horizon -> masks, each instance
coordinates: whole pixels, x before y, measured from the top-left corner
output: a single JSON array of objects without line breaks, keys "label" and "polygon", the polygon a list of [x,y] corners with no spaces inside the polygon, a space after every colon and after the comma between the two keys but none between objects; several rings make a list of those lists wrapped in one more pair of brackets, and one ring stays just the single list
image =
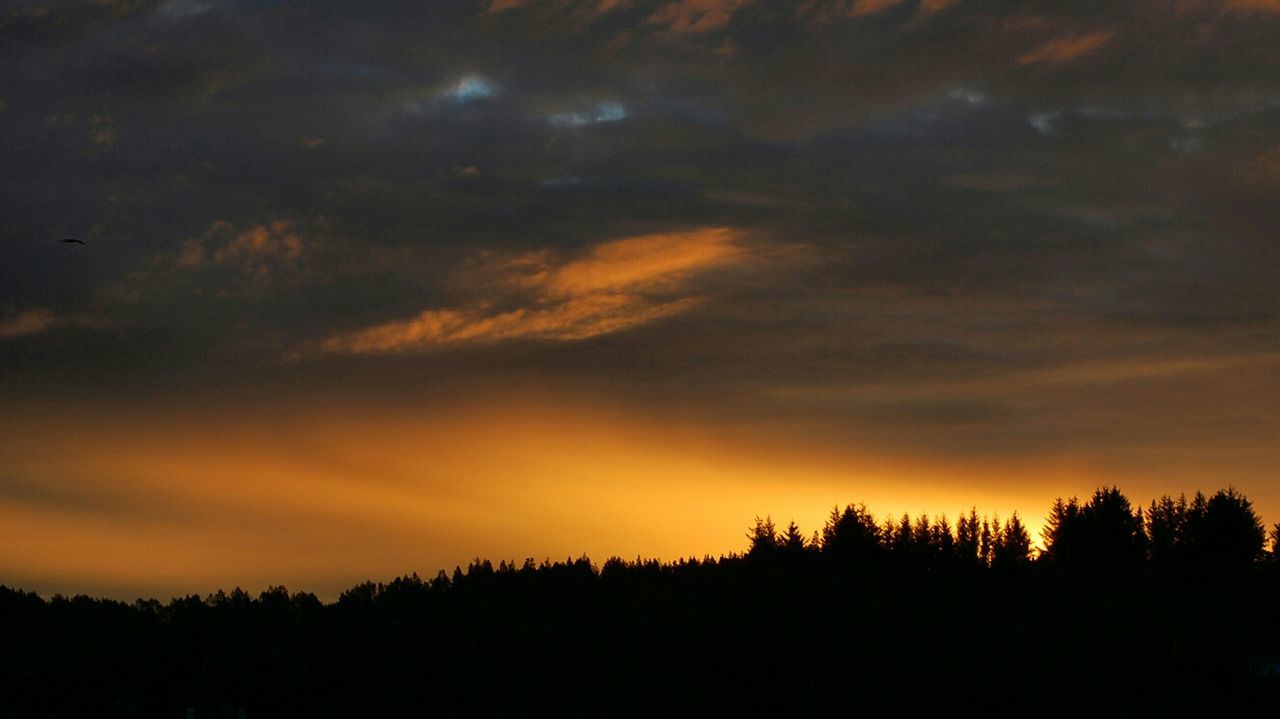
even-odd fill
[{"label": "horizon", "polygon": [[[353,579],[342,585],[322,588],[291,586],[284,583],[267,581],[260,585],[219,586],[205,591],[156,592],[151,594],[123,593],[108,588],[103,591],[40,591],[37,587],[0,582],[0,588],[31,593],[46,598],[87,596],[94,599],[127,602],[157,600],[170,602],[193,596],[208,602],[227,593],[244,591],[250,598],[284,589],[295,595],[310,595],[327,604],[336,603],[342,595],[366,584],[382,587],[397,580],[413,578],[428,582],[439,576],[456,578],[464,566],[469,574],[476,565],[518,567],[532,563],[537,567],[587,560],[596,574],[609,562],[620,560],[627,565],[654,562],[667,566],[686,562],[717,561],[748,558],[753,548],[753,532],[749,530],[741,535],[749,541],[743,546],[714,552],[686,553],[667,556],[639,553],[624,556],[614,552],[603,558],[585,553],[564,555],[564,560],[552,556],[492,557],[477,555],[449,566],[438,566],[435,571],[403,570],[387,576]],[[955,540],[961,533],[957,526],[963,516],[971,516],[981,523],[984,534],[989,521],[997,537],[1002,526],[1007,532],[1010,521],[1016,521],[1029,541],[1026,561],[1036,562],[1045,555],[1048,526],[1048,514],[1038,522],[1015,509],[1004,515],[979,511],[976,506],[950,514],[876,512],[863,501],[834,504],[823,520],[810,529],[792,519],[785,521],[774,519],[771,514],[757,515],[753,518],[756,533],[763,525],[775,528],[774,542],[781,542],[782,536],[794,523],[808,550],[825,551],[824,534],[832,528],[832,516],[846,508],[856,507],[866,512],[880,530],[879,542],[887,548],[896,529],[905,518],[914,528],[921,519],[928,520],[933,527],[940,527],[939,519],[946,523],[947,533]],[[1145,503],[1126,497],[1141,520],[1142,531],[1150,532],[1151,513],[1147,507],[1167,498],[1179,502],[1235,491],[1234,487],[1228,486],[1207,492],[1199,490],[1191,496],[1164,494]],[[1280,522],[1270,524],[1264,516],[1256,515],[1262,535],[1261,555],[1256,561],[1280,555]],[[1053,502],[1086,503],[1094,497],[1086,493],[1082,496],[1055,497]],[[1252,504],[1245,495],[1239,495],[1247,507]],[[1122,492],[1119,488],[1098,487],[1096,492],[1112,489]]]},{"label": "horizon", "polygon": [[207,594],[220,588],[284,586],[328,597],[357,582],[465,566],[472,558],[697,557],[737,552],[756,515],[819,530],[832,506],[863,501],[878,516],[1019,513],[1037,544],[1050,502],[1115,485],[1140,507],[1156,497],[1236,487],[1270,525],[1280,519],[1280,184],[1280,2],[1257,0],[1144,0],[1115,7],[1045,1],[995,5],[964,0],[490,0],[358,6],[333,0],[15,0],[0,12],[0,134],[11,157],[0,174],[0,583],[40,592],[120,597]]}]

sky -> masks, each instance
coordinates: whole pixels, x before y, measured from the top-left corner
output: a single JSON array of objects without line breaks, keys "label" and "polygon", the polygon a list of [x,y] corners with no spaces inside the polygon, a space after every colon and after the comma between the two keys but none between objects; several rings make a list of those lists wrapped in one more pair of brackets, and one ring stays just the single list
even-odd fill
[{"label": "sky", "polygon": [[308,0],[9,0],[0,7],[0,558],[0,583],[41,591],[135,598],[283,585],[330,598],[357,582],[463,566],[471,559],[685,557],[742,550],[756,515],[817,530],[833,506],[865,501],[875,515],[1015,512],[1037,530],[1052,500],[1116,484],[1134,501],[1235,485],[1271,524],[1280,518],[1280,3],[1273,0],[1038,1],[912,0],[498,0],[423,2]]}]

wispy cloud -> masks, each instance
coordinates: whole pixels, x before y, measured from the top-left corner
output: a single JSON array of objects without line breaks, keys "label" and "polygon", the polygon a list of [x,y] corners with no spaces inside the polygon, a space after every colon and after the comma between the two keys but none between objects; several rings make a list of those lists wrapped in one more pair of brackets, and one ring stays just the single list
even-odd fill
[{"label": "wispy cloud", "polygon": [[583,255],[565,259],[540,252],[502,259],[484,258],[462,272],[476,282],[486,282],[490,294],[460,307],[429,309],[412,318],[388,322],[331,337],[320,345],[324,353],[371,354],[429,350],[443,346],[517,339],[572,341],[616,332],[684,312],[700,302],[693,280],[702,273],[746,260],[750,255],[736,232],[726,228],[710,228],[687,232],[635,236],[599,244]]},{"label": "wispy cloud", "polygon": [[176,292],[227,298],[257,297],[283,287],[296,287],[326,277],[321,268],[320,241],[315,238],[313,226],[303,227],[293,220],[277,219],[265,223],[243,227],[225,220],[215,220],[205,232],[185,240],[176,249],[155,255],[113,288],[111,294],[117,302],[129,303],[168,296]]},{"label": "wispy cloud", "polygon": [[919,12],[924,13],[930,13],[939,12],[959,3],[961,0],[922,0],[919,6]]},{"label": "wispy cloud", "polygon": [[1023,65],[1038,64],[1056,65],[1066,63],[1099,49],[1112,40],[1115,34],[1114,30],[1099,30],[1081,34],[1071,34],[1055,37],[1039,47],[1018,57],[1018,63]]},{"label": "wispy cloud", "polygon": [[209,0],[171,0],[159,6],[159,13],[164,17],[176,19],[185,18],[200,15],[208,12],[214,8],[216,3]]},{"label": "wispy cloud", "polygon": [[233,272],[229,286],[216,289],[217,294],[240,294],[260,292],[274,285],[291,282],[308,271],[307,258],[308,242],[290,220],[276,220],[269,223],[252,226],[243,230],[229,222],[217,221],[203,235],[185,241],[172,263],[179,270],[200,271],[217,270]]},{"label": "wispy cloud", "polygon": [[469,75],[461,78],[441,92],[442,96],[463,103],[490,98],[497,93],[497,87],[486,78],[476,75]]},{"label": "wispy cloud", "polygon": [[571,128],[603,123],[617,122],[626,119],[628,115],[625,107],[620,103],[611,101],[599,102],[590,109],[553,114],[547,118],[550,124],[558,128]]},{"label": "wispy cloud", "polygon": [[1280,0],[1230,0],[1227,4],[1229,8],[1247,12],[1256,11],[1276,13],[1280,13]]},{"label": "wispy cloud", "polygon": [[53,313],[46,309],[32,309],[21,311],[11,311],[0,315],[0,340],[14,338],[39,333],[51,327],[55,321]]},{"label": "wispy cloud", "polygon": [[659,6],[648,19],[646,23],[663,28],[665,32],[674,35],[708,33],[726,26],[736,11],[749,3],[750,0],[674,0]]},{"label": "wispy cloud", "polygon": [[493,0],[486,11],[492,13],[502,12],[508,10],[527,4],[528,0]]},{"label": "wispy cloud", "polygon": [[850,8],[849,15],[856,17],[877,14],[881,13],[901,3],[903,0],[857,0]]}]

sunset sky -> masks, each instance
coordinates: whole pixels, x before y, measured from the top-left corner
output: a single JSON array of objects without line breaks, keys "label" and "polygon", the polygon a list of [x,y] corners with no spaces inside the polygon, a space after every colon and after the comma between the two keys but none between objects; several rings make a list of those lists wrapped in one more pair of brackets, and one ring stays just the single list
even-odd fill
[{"label": "sunset sky", "polygon": [[1133,500],[1236,485],[1271,524],[1280,520],[1280,0],[995,1],[961,0],[53,0],[5,0],[0,18],[0,585],[129,599],[281,584],[331,599],[351,584],[489,559],[701,556],[742,550],[756,514],[818,530],[833,505],[865,501],[876,515],[1018,512],[1036,532],[1052,499],[1115,483]]}]

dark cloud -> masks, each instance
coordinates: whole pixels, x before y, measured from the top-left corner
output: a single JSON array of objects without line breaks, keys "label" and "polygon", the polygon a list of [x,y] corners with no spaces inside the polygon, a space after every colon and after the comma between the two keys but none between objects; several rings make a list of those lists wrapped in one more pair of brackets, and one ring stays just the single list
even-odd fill
[{"label": "dark cloud", "polygon": [[[1086,417],[1092,403],[1017,378],[1099,365],[1199,362],[1277,352],[1277,131],[1280,127],[1279,14],[1269,2],[1024,3],[951,1],[587,0],[364,4],[173,0],[166,2],[10,3],[0,24],[0,127],[9,157],[0,173],[0,359],[6,388],[36,395],[71,380],[76,389],[282,384],[312,391],[340,375],[346,387],[373,389],[427,369],[460,385],[488,378],[566,377],[627,401],[686,402],[709,412],[826,423],[894,442],[955,444],[985,432],[1030,448],[1054,434],[1047,416]],[[607,286],[569,297],[538,283],[624,237],[696,237],[705,228],[730,228],[771,249],[748,272],[730,262],[654,294]],[[408,355],[354,350],[378,328],[446,346]],[[472,272],[479,257],[534,258],[541,276]],[[474,286],[529,280],[520,291],[460,292],[459,276]],[[967,394],[967,381],[1004,382],[1023,389]],[[87,240],[74,254],[55,243],[65,235]],[[1121,408],[1107,408],[1104,421],[1125,424]],[[501,342],[442,341],[467,335]],[[1149,381],[1177,384],[1176,372]]]}]

